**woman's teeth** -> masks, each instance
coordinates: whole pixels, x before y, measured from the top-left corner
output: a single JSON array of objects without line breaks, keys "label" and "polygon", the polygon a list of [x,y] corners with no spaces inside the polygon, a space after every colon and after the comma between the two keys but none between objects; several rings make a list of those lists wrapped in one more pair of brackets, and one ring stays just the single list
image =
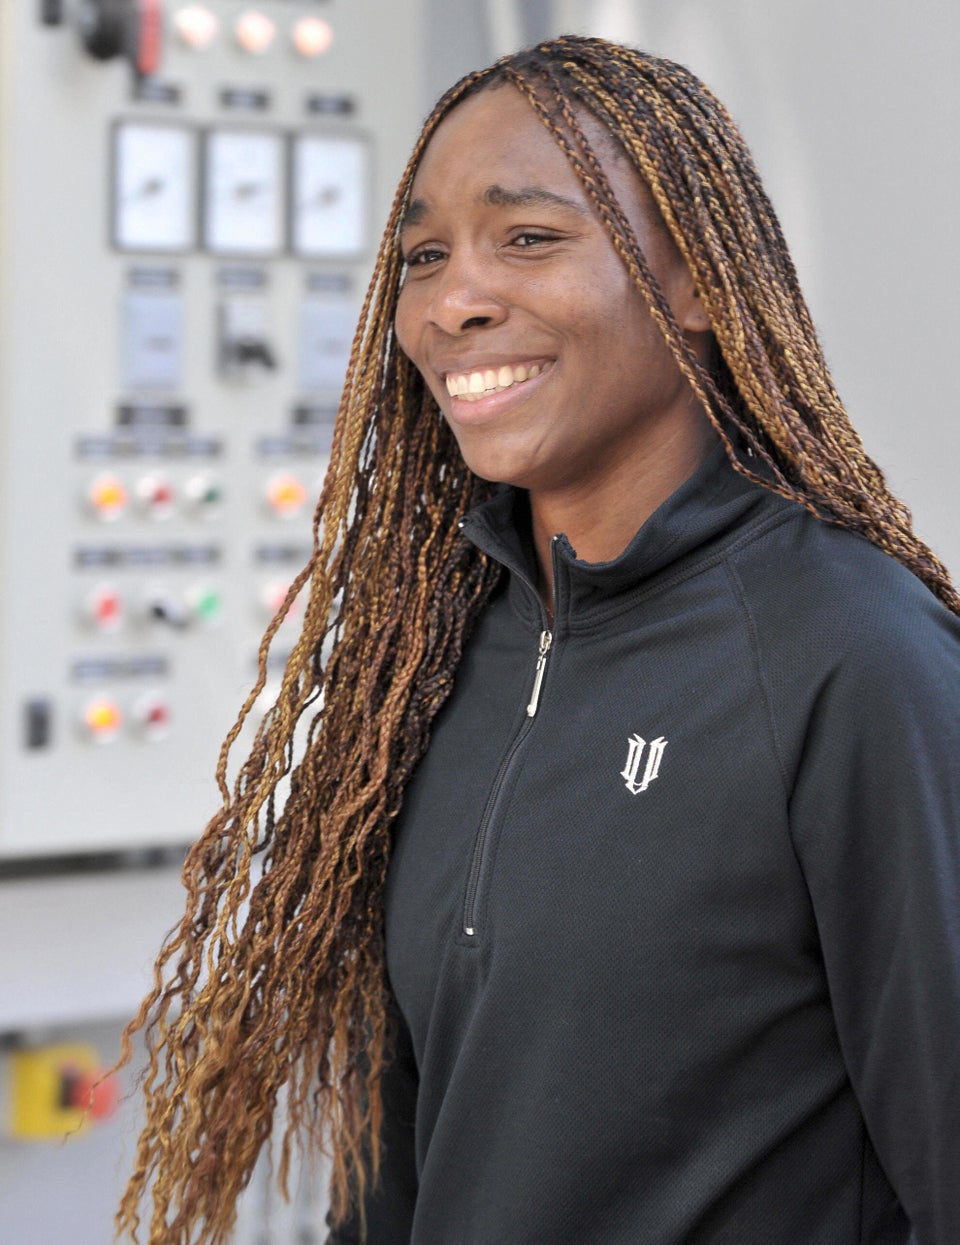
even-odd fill
[{"label": "woman's teeth", "polygon": [[473,401],[534,378],[541,373],[541,366],[537,364],[529,365],[502,366],[497,369],[484,369],[461,374],[449,374],[444,378],[449,396],[462,398],[468,401]]}]

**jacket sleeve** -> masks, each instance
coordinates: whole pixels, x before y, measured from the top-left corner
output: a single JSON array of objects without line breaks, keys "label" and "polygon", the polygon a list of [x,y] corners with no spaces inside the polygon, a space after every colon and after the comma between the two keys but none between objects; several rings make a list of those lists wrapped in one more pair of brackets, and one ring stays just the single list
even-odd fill
[{"label": "jacket sleeve", "polygon": [[414,1128],[417,1093],[417,1077],[415,1061],[407,1028],[395,1009],[395,1038],[391,1061],[382,1077],[383,1121],[381,1132],[381,1161],[378,1181],[365,1197],[366,1237],[361,1234],[361,1215],[356,1205],[342,1223],[334,1226],[328,1214],[329,1234],[325,1245],[409,1245],[417,1187],[414,1141]]},{"label": "jacket sleeve", "polygon": [[912,1225],[918,1245],[956,1245],[960,1240],[960,624],[931,598],[921,610],[911,609],[862,635],[820,684],[808,722],[791,802],[791,824],[796,850],[809,885],[842,1052],[876,1153]]}]

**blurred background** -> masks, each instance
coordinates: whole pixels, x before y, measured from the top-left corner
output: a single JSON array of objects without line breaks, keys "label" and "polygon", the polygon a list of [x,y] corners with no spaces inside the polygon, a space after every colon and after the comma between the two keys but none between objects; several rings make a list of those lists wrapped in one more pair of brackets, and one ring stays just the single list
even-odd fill
[{"label": "blurred background", "polygon": [[[106,1245],[136,1132],[135,1066],[97,1092],[92,1118],[65,1144],[99,1071],[117,1058],[120,1030],[146,990],[156,949],[183,907],[178,876],[184,850],[219,802],[213,777],[219,745],[253,679],[259,636],[309,552],[310,522],[354,325],[395,182],[429,104],[457,76],[525,43],[562,31],[608,35],[684,61],[719,93],[743,129],[779,213],[838,385],[868,448],[913,510],[918,530],[956,573],[960,570],[960,431],[955,384],[960,298],[960,242],[957,229],[960,17],[955,1],[708,0],[209,0],[5,0],[0,9],[0,1244]],[[292,1206],[279,1203],[263,1163],[241,1209],[237,1245],[305,1245],[322,1240],[323,1182],[303,1178]]]}]

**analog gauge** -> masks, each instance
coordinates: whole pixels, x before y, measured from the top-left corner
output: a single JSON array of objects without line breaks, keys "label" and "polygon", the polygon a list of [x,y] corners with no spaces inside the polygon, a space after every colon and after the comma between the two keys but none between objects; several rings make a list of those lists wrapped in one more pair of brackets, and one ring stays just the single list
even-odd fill
[{"label": "analog gauge", "polygon": [[138,123],[118,123],[114,133],[114,176],[113,199],[114,242],[119,249],[169,252],[186,251],[195,244],[195,165],[194,134],[181,126]]},{"label": "analog gauge", "polygon": [[207,134],[206,146],[204,232],[206,248],[218,253],[251,255],[273,254],[282,249],[284,210],[284,146],[280,134],[263,131],[217,130]]},{"label": "analog gauge", "polygon": [[292,166],[292,244],[294,252],[305,257],[336,258],[356,256],[365,250],[367,241],[369,166],[369,147],[366,141],[356,137],[304,134],[294,138]]}]

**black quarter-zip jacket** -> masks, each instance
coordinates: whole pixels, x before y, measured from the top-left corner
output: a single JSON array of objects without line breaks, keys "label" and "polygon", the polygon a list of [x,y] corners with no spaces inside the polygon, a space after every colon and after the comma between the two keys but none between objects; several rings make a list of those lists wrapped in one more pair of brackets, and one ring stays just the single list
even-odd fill
[{"label": "black quarter-zip jacket", "polygon": [[[398,819],[385,908],[388,967],[399,1018],[395,1060],[385,1079],[384,1175],[366,1210],[371,1245],[666,1245],[723,1241],[745,1245],[900,1245],[958,1245],[960,1225],[960,623],[906,570],[867,542],[742,479],[719,450],[651,517],[622,556],[607,565],[580,563],[563,537],[554,540],[555,622],[548,628],[535,588],[533,554],[522,532],[523,495],[506,492],[465,518],[463,535],[507,567],[506,583],[479,621]],[[332,1233],[334,1245],[359,1240],[355,1220]]]}]

